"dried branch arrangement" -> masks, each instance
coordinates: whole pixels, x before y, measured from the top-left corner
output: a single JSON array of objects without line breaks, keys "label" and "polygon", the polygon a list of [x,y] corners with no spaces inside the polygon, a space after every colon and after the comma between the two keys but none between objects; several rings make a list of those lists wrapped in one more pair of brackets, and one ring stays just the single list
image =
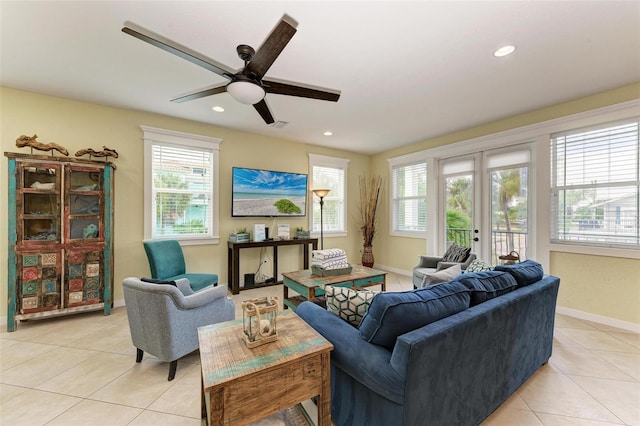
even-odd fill
[{"label": "dried branch arrangement", "polygon": [[360,202],[359,207],[361,218],[361,229],[364,241],[364,245],[371,245],[375,235],[376,219],[377,208],[384,182],[382,177],[374,174],[367,177],[363,176],[359,176],[360,192]]}]

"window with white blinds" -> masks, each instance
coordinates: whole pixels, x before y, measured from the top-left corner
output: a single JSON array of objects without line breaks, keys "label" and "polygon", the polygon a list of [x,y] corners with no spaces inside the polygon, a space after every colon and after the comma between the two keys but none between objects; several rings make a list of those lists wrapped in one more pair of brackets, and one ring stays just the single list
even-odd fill
[{"label": "window with white blinds", "polygon": [[392,196],[392,232],[411,233],[419,233],[423,234],[426,230],[427,224],[427,205],[426,201],[427,193],[427,164],[424,160],[413,164],[399,164],[392,166],[391,186]]},{"label": "window with white blinds", "polygon": [[639,119],[624,121],[559,133],[551,135],[551,186],[552,222],[551,242],[626,248],[640,248],[640,154]]},{"label": "window with white blinds", "polygon": [[[343,159],[310,154],[311,184],[311,189],[330,189],[329,193],[324,199],[323,215],[322,215],[324,235],[335,233],[346,233],[346,177],[348,160]],[[312,232],[316,233],[320,233],[320,199],[312,193],[311,195],[313,199],[310,222]]]},{"label": "window with white blinds", "polygon": [[145,130],[145,135],[146,187],[148,193],[145,220],[146,238],[159,239],[196,240],[209,240],[218,237],[218,223],[217,164],[218,144],[215,139],[213,144],[191,139],[196,135],[188,135],[181,139],[178,132],[171,132],[172,139],[153,132]]}]

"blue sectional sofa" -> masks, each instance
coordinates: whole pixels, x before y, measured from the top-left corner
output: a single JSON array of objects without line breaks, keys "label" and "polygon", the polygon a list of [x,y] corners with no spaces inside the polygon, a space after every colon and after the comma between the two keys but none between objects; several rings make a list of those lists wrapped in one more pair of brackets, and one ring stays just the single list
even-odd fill
[{"label": "blue sectional sofa", "polygon": [[358,329],[316,304],[304,301],[295,312],[335,345],[331,357],[331,408],[333,421],[339,426],[454,425],[477,425],[497,408],[551,356],[556,302],[560,279],[553,276],[543,276],[541,265],[530,260],[515,265],[498,267],[496,271],[461,274],[452,282],[411,291],[379,293],[373,299]]}]

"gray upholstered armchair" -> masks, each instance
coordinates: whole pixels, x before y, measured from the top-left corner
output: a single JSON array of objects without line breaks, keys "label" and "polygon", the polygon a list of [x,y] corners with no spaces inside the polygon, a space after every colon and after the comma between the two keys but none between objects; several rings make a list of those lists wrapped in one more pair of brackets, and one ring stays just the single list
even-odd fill
[{"label": "gray upholstered armchair", "polygon": [[425,275],[433,273],[452,266],[459,263],[461,266],[461,270],[464,271],[471,263],[477,257],[475,253],[469,253],[468,257],[466,258],[464,262],[442,262],[443,256],[419,256],[420,262],[413,270],[413,282],[414,288],[420,288],[425,277]]},{"label": "gray upholstered armchair", "polygon": [[123,280],[124,295],[132,341],[137,349],[136,362],[141,362],[144,352],[148,352],[162,361],[171,363],[168,380],[174,380],[178,359],[198,349],[197,327],[235,319],[235,305],[227,295],[227,286],[209,287],[194,293],[187,278],[176,280],[176,285],[144,282],[137,278],[131,277]]}]

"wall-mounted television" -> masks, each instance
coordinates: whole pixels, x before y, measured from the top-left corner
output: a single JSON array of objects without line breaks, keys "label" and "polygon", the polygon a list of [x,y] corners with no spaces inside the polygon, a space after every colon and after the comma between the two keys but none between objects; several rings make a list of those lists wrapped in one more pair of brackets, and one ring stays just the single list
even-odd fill
[{"label": "wall-mounted television", "polygon": [[232,172],[232,217],[300,217],[306,215],[308,175],[296,173],[233,167]]}]

